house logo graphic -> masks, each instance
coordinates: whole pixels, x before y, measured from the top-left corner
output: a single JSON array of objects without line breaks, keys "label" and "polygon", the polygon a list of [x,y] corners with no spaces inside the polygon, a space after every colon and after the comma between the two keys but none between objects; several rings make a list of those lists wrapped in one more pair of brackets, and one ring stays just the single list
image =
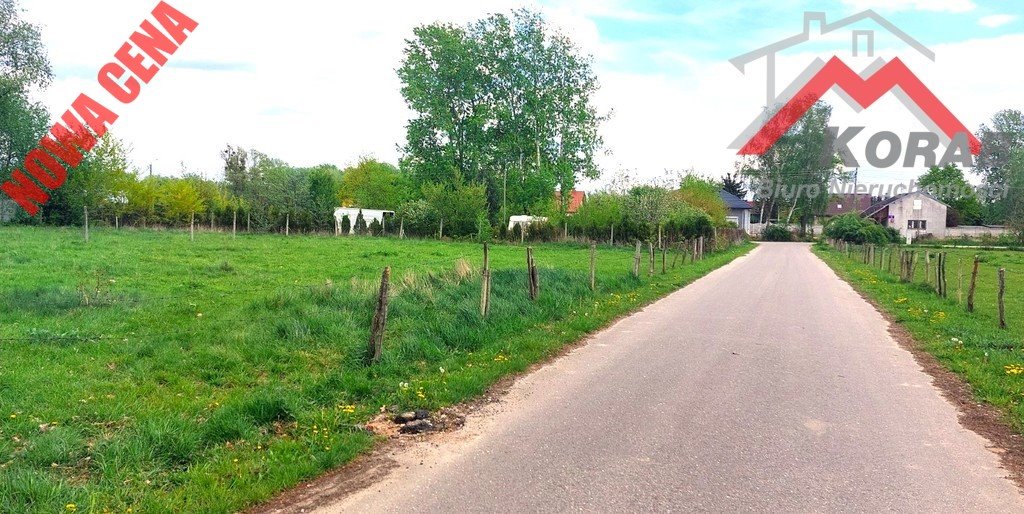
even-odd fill
[{"label": "house logo graphic", "polygon": [[[939,162],[964,162],[980,152],[980,142],[963,124],[898,57],[887,60],[875,56],[875,30],[853,30],[853,25],[872,21],[929,61],[935,61],[935,53],[871,9],[827,24],[824,12],[804,12],[803,32],[731,59],[731,63],[742,73],[751,64],[764,58],[767,70],[766,99],[767,111],[754,120],[729,147],[742,155],[760,155],[768,150],[828,91],[835,91],[856,113],[866,109],[890,91],[930,131],[925,133],[911,133],[908,149],[908,159],[927,150],[935,153],[940,143],[948,149]],[[860,75],[836,54],[826,60],[818,56],[780,94],[776,95],[776,57],[782,51],[825,35],[841,35],[840,30],[850,28],[852,57],[876,57]],[[849,127],[841,133],[835,128],[831,128],[834,149],[848,166],[860,165],[845,146],[864,127]],[[892,166],[899,158],[872,159],[871,144],[887,141],[891,148],[904,146],[892,132],[883,132],[872,137],[868,144],[868,161],[877,167]]]}]

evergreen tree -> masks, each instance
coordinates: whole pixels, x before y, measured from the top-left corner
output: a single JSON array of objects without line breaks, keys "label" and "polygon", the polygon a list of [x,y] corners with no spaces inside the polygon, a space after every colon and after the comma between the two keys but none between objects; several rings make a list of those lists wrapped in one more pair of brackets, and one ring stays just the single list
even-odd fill
[{"label": "evergreen tree", "polygon": [[357,217],[355,223],[354,229],[356,235],[363,235],[367,233],[368,228],[361,209],[359,209]]}]

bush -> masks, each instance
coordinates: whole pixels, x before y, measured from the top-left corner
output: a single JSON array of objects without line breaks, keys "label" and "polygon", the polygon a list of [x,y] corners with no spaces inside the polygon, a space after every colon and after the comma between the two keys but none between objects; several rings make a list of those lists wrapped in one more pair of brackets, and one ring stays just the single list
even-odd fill
[{"label": "bush", "polygon": [[761,234],[761,239],[765,241],[782,242],[793,241],[793,234],[786,226],[775,224],[768,224],[763,230]]},{"label": "bush", "polygon": [[845,214],[834,218],[827,223],[824,230],[825,238],[840,240],[856,244],[885,244],[899,242],[901,237],[898,231],[890,227],[883,227],[872,219],[862,217],[856,214]]},{"label": "bush", "polygon": [[437,214],[427,201],[423,200],[415,200],[405,203],[399,208],[398,215],[406,233],[415,236],[436,236],[439,229],[439,219]]}]

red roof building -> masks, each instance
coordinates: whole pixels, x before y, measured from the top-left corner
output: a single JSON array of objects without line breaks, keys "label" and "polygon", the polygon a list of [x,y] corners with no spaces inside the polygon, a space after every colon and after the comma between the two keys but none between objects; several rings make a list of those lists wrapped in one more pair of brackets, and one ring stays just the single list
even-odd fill
[{"label": "red roof building", "polygon": [[[569,193],[571,194],[567,210],[567,214],[575,214],[586,200],[586,193],[582,191],[573,190]],[[555,193],[556,202],[557,200],[560,205],[562,200],[561,196],[561,192],[557,191]]]}]

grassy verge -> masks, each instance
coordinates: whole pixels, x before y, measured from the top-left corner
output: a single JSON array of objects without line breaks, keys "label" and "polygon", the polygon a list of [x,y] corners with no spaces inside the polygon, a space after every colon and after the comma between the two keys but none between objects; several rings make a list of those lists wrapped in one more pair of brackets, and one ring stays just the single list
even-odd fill
[{"label": "grassy verge", "polygon": [[[501,245],[492,248],[492,311],[486,322],[478,317],[480,245],[367,238],[198,235],[194,243],[178,232],[95,231],[91,243],[83,243],[77,230],[2,227],[0,258],[0,489],[0,512],[231,512],[270,498],[274,493],[344,463],[374,444],[374,439],[356,427],[387,406],[433,409],[470,399],[507,374],[521,371],[567,344],[725,264],[751,248],[745,245],[653,276],[631,277],[632,251],[605,247],[598,251],[597,292],[589,291],[587,247],[551,244],[535,247],[542,291],[537,302],[527,300],[523,248]],[[377,281],[384,265],[392,265],[392,299],[383,362],[369,368],[363,364]]]},{"label": "grassy verge", "polygon": [[[857,289],[871,298],[909,332],[925,351],[932,354],[946,367],[957,374],[970,384],[977,398],[1001,409],[1016,432],[1024,432],[1024,303],[1024,253],[1003,251],[945,250],[949,256],[947,269],[948,299],[941,299],[926,281],[923,262],[919,262],[914,283],[901,283],[898,277],[859,261],[856,255],[851,259],[828,247],[816,245],[814,251],[841,276]],[[958,294],[958,270],[963,269],[962,296],[965,302],[974,255],[980,255],[982,260],[976,294],[976,312],[968,313]],[[999,267],[1007,268],[1008,288],[1005,300],[1009,325],[1007,330],[998,329],[997,300],[997,271]]]}]

